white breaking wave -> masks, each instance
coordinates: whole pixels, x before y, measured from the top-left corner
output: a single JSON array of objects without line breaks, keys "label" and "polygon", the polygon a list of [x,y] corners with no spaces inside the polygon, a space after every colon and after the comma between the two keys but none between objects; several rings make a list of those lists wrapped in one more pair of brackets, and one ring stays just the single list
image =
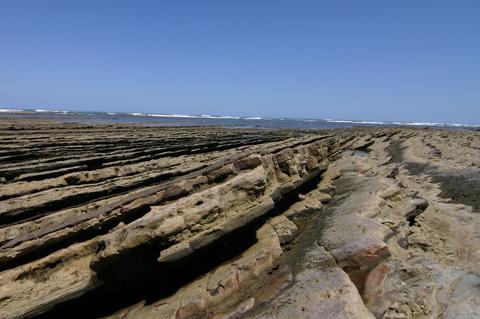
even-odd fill
[{"label": "white breaking wave", "polygon": [[480,127],[480,125],[472,124],[449,123],[438,123],[420,122],[404,122],[398,124],[400,125],[419,126],[436,126],[455,127]]},{"label": "white breaking wave", "polygon": [[202,118],[199,116],[192,115],[174,114],[147,114],[147,116],[154,117],[172,118]]},{"label": "white breaking wave", "polygon": [[0,108],[0,113],[19,113],[26,112],[22,109],[8,109]]},{"label": "white breaking wave", "polygon": [[361,124],[374,124],[378,125],[385,124],[390,124],[386,122],[372,121],[363,121],[345,120],[337,120],[327,119],[324,121],[328,122],[337,123],[344,123]]},{"label": "white breaking wave", "polygon": [[402,124],[404,125],[421,126],[438,126],[449,125],[447,124],[442,123],[428,122],[406,122]]},{"label": "white breaking wave", "polygon": [[33,112],[38,113],[58,113],[65,114],[72,113],[71,111],[57,110],[53,110],[37,109],[33,110],[29,109],[26,110],[22,109],[0,109],[0,112],[9,113],[29,113]]},{"label": "white breaking wave", "polygon": [[68,114],[73,112],[69,111],[59,110],[55,110],[53,111],[46,111],[48,112],[57,113],[64,114]]},{"label": "white breaking wave", "polygon": [[471,124],[473,125],[466,124],[454,123],[452,124],[448,123],[426,122],[390,122],[368,121],[345,120],[338,120],[326,119],[325,121],[329,122],[338,123],[364,124],[385,125],[391,125],[414,126],[432,126],[455,127],[480,127],[480,125],[479,125]]},{"label": "white breaking wave", "polygon": [[61,110],[51,110],[39,109],[35,109],[34,112],[41,113],[58,113],[65,114],[72,113],[71,111]]},{"label": "white breaking wave", "polygon": [[208,115],[201,115],[202,118],[215,119],[241,119],[241,117],[233,116],[224,116]]},{"label": "white breaking wave", "polygon": [[452,123],[454,124],[449,124],[450,126],[459,127],[480,127],[480,125],[474,124],[471,125],[458,123]]},{"label": "white breaking wave", "polygon": [[170,118],[196,118],[201,119],[199,118],[208,119],[242,119],[241,117],[233,116],[220,116],[204,114],[202,115],[198,115],[178,114],[155,114],[151,113],[147,114],[137,113],[129,113],[130,115],[143,116],[155,117]]},{"label": "white breaking wave", "polygon": [[[214,115],[204,114],[200,115],[178,114],[165,114],[145,113],[128,113],[129,115],[136,116],[158,117],[163,118],[184,118],[207,119],[222,119],[251,120],[261,120],[265,118],[259,117],[245,117],[245,118],[237,116],[221,115]],[[114,113],[106,113],[109,114],[116,114]]]}]

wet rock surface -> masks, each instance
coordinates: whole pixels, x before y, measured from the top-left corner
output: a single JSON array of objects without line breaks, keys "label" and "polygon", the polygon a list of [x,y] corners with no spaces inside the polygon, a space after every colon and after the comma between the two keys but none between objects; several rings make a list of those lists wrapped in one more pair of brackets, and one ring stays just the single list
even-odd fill
[{"label": "wet rock surface", "polygon": [[40,121],[25,122],[0,121],[0,279],[0,318],[332,318],[476,318],[480,316],[480,244],[478,207],[480,178],[480,132],[382,128],[374,129],[365,128],[322,131],[263,130],[205,127],[155,127],[127,124],[102,125]]}]

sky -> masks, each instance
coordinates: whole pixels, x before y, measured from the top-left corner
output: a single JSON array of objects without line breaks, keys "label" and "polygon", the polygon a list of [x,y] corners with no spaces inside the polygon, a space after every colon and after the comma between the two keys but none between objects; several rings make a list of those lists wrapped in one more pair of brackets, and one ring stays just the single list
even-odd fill
[{"label": "sky", "polygon": [[416,0],[394,1],[377,0],[285,1],[281,0],[203,1],[108,1],[0,0],[0,108],[34,108],[86,111],[131,112],[344,119],[390,121],[413,121],[480,124],[480,0]]}]

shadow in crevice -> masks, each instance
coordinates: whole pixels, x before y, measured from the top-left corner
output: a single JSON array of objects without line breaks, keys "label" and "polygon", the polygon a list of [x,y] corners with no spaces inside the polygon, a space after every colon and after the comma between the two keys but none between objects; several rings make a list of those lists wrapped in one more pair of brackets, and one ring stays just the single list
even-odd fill
[{"label": "shadow in crevice", "polygon": [[251,225],[250,227],[242,229],[235,233],[218,241],[204,249],[200,250],[193,255],[178,262],[166,263],[158,263],[159,252],[165,245],[157,242],[142,246],[118,258],[114,262],[97,273],[97,279],[103,284],[100,288],[90,291],[75,299],[56,305],[50,310],[36,317],[37,318],[96,318],[109,315],[119,310],[144,300],[148,304],[172,295],[180,288],[223,263],[239,255],[256,242],[256,231],[260,225]]},{"label": "shadow in crevice", "polygon": [[[148,206],[144,206],[136,209],[133,209],[119,218],[113,219],[102,224],[101,227],[95,227],[80,229],[70,236],[58,241],[37,247],[27,253],[15,258],[0,263],[0,271],[14,268],[44,257],[54,252],[76,243],[86,241],[97,236],[107,233],[121,222],[128,223],[144,215],[149,212],[151,208]],[[0,250],[8,250],[9,248],[5,248],[0,246]],[[2,242],[0,245],[8,244],[8,242]]]},{"label": "shadow in crevice", "polygon": [[480,193],[480,172],[475,169],[451,169],[449,170],[441,169],[430,163],[424,163],[406,162],[404,156],[406,147],[399,141],[393,143],[386,149],[391,157],[390,163],[399,163],[404,165],[411,175],[417,175],[424,174],[430,177],[431,182],[439,185],[441,192],[438,196],[444,199],[450,199],[451,203],[464,204],[472,207],[475,212],[480,212],[480,196],[477,195]]}]

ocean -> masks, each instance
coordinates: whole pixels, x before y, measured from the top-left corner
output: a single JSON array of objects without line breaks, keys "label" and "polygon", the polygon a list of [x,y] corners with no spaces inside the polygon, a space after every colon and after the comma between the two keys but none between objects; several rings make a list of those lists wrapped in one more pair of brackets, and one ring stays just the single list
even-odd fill
[{"label": "ocean", "polygon": [[327,119],[251,117],[226,116],[218,115],[193,115],[171,114],[137,113],[90,112],[81,112],[56,110],[0,108],[0,119],[51,119],[66,122],[81,122],[104,123],[118,122],[119,123],[143,123],[148,125],[185,126],[219,126],[274,129],[316,129],[347,128],[359,126],[411,126],[434,127],[457,128],[480,128],[480,125],[472,125],[456,123],[446,123],[390,122],[365,121]]}]

